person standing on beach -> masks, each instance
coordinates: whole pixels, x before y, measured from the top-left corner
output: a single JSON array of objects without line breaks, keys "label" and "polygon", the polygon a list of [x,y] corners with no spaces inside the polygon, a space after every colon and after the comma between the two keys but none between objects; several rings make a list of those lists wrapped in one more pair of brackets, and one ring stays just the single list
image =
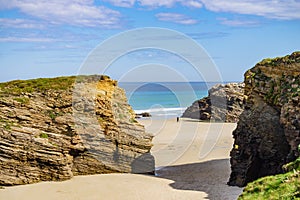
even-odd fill
[{"label": "person standing on beach", "polygon": [[177,122],[179,122],[179,117],[177,117]]}]

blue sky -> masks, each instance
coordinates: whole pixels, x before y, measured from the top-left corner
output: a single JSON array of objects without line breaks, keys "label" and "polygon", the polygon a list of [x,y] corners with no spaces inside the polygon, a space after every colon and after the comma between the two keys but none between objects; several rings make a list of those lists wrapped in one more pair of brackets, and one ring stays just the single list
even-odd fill
[{"label": "blue sky", "polygon": [[[206,50],[215,63],[224,81],[239,81],[243,79],[243,73],[263,58],[282,56],[300,50],[300,0],[294,0],[177,0],[37,0],[0,0],[0,54],[1,68],[0,81],[6,81],[16,79],[26,79],[40,77],[51,77],[77,74],[88,54],[100,43],[115,35],[131,29],[147,27],[158,27],[172,29],[183,33],[192,38]],[[110,77],[120,79],[120,72],[118,68],[135,62],[130,60],[150,53],[146,51],[120,59],[109,72]],[[176,62],[166,63],[161,64],[179,68],[188,73],[184,74],[189,81],[199,81],[192,71],[185,70],[183,65],[175,66]],[[155,71],[147,73],[137,72],[137,76],[142,80],[147,77],[156,77],[158,67],[154,67]],[[158,62],[162,57],[166,60],[177,60],[175,59],[166,59],[165,53],[152,52],[150,57]]]}]

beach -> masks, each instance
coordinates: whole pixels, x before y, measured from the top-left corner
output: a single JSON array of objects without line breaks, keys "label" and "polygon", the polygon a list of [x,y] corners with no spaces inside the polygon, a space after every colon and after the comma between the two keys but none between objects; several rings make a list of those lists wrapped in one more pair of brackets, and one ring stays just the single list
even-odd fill
[{"label": "beach", "polygon": [[229,178],[230,172],[229,154],[233,144],[232,131],[236,128],[236,123],[214,123],[200,122],[188,119],[181,119],[176,123],[176,118],[172,119],[139,119],[140,124],[145,125],[146,131],[154,135],[152,153],[155,158],[156,176],[132,174],[106,174],[74,177],[70,180],[59,182],[45,182],[28,185],[0,188],[0,199],[26,199],[30,200],[49,199],[129,199],[131,200],[157,199],[227,199],[229,200],[236,199],[242,191],[242,188],[234,187],[230,187],[226,184]]}]

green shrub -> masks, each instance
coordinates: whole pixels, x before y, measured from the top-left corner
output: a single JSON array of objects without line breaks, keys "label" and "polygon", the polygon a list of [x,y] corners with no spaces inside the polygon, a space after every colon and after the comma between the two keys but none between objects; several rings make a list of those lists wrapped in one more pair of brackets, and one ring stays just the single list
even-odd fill
[{"label": "green shrub", "polygon": [[2,127],[7,130],[11,130],[11,127],[13,124],[14,123],[10,121],[5,119],[0,119],[0,123],[2,123]]},{"label": "green shrub", "polygon": [[11,124],[5,124],[4,127],[6,130],[11,130]]},{"label": "green shrub", "polygon": [[138,123],[138,121],[134,118],[130,118],[130,122],[133,123]]},{"label": "green shrub", "polygon": [[29,102],[29,98],[23,97],[17,97],[19,98],[14,98],[14,100],[22,104],[28,104]]},{"label": "green shrub", "polygon": [[54,110],[48,110],[44,113],[46,114],[53,120],[55,120],[56,117],[64,115],[63,114],[63,113],[52,111]]},{"label": "green shrub", "polygon": [[44,139],[48,138],[48,134],[43,132],[39,135],[41,139],[42,138],[46,138]]}]

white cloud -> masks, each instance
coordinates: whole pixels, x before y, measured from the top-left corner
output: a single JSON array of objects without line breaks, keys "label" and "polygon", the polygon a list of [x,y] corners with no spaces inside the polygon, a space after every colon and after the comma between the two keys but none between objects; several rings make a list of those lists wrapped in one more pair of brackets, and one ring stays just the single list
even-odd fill
[{"label": "white cloud", "polygon": [[198,23],[198,21],[187,16],[182,14],[174,13],[159,13],[154,16],[156,16],[158,20],[163,21],[171,22],[186,25],[190,25]]},{"label": "white cloud", "polygon": [[159,7],[172,7],[177,3],[178,3],[184,6],[198,8],[202,7],[201,1],[199,0],[104,0],[111,3],[116,6],[127,7],[131,7],[135,5],[135,4],[141,6],[154,8]]},{"label": "white cloud", "polygon": [[35,38],[19,37],[3,37],[1,38],[0,36],[0,42],[53,42],[57,41],[57,40],[49,38]]},{"label": "white cloud", "polygon": [[300,1],[296,0],[239,0],[201,0],[207,9],[212,11],[219,12],[230,12],[242,14],[247,14],[261,16],[268,18],[277,19],[300,19]]},{"label": "white cloud", "polygon": [[199,32],[195,33],[188,33],[189,36],[195,40],[209,39],[214,38],[226,37],[230,34],[229,33],[223,32]]},{"label": "white cloud", "polygon": [[45,24],[37,22],[37,21],[30,20],[24,19],[16,19],[0,18],[0,27],[10,28],[14,28],[31,29],[41,29],[45,28]]},{"label": "white cloud", "polygon": [[123,7],[131,7],[135,4],[135,0],[105,0],[103,1],[109,2],[114,5],[116,6]]},{"label": "white cloud", "polygon": [[178,0],[138,0],[139,5],[143,6],[152,7],[159,7],[163,6],[168,7],[172,7],[176,2],[177,4]]},{"label": "white cloud", "polygon": [[11,0],[9,3],[5,4],[3,0],[0,0],[0,9],[7,9],[16,8],[25,14],[33,16],[44,20],[52,24],[68,24],[78,26],[96,27],[99,26],[109,27],[118,26],[120,20],[121,14],[117,11],[112,10],[102,6],[95,6],[93,0],[38,0],[40,1],[32,0]]},{"label": "white cloud", "polygon": [[189,1],[183,1],[182,4],[189,7],[194,8],[201,8],[203,6],[201,2],[197,0],[191,0]]},{"label": "white cloud", "polygon": [[208,10],[216,12],[230,12],[240,14],[246,14],[266,17],[266,18],[287,20],[292,19],[300,19],[300,0],[104,0],[111,3],[115,6],[132,7],[135,5],[145,7],[155,8],[162,7],[166,7],[170,8],[175,6],[177,4],[188,7],[193,8],[202,8],[204,5]]},{"label": "white cloud", "polygon": [[239,27],[243,26],[250,27],[257,26],[261,24],[259,21],[250,20],[234,19],[222,18],[218,18],[218,19],[221,23],[221,24],[229,26],[239,26]]}]

